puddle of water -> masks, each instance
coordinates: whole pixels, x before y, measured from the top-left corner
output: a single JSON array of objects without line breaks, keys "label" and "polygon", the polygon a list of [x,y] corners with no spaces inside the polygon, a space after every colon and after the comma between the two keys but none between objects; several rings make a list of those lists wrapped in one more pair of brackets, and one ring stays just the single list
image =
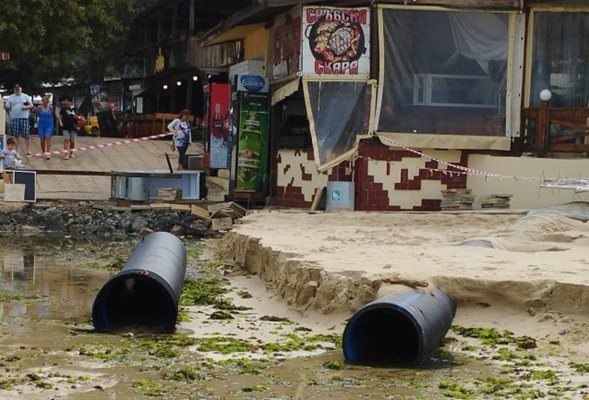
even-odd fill
[{"label": "puddle of water", "polygon": [[100,271],[91,271],[76,268],[76,264],[64,258],[47,257],[42,254],[35,254],[32,250],[13,248],[0,248],[0,264],[1,270],[0,285],[3,289],[13,292],[17,291],[27,294],[37,294],[44,297],[41,301],[11,302],[2,304],[0,308],[0,320],[7,323],[12,318],[25,318],[35,320],[47,320],[54,319],[76,323],[87,320],[92,304],[96,289],[108,278],[108,273]]},{"label": "puddle of water", "polygon": [[[49,399],[47,392],[52,393],[50,398],[61,398],[75,389],[85,393],[78,398],[90,399],[121,398],[125,397],[105,397],[102,391],[96,390],[98,397],[89,396],[94,386],[114,385],[117,381],[101,373],[104,366],[94,363],[80,363],[67,354],[66,350],[75,344],[80,333],[91,334],[90,316],[94,297],[109,276],[110,272],[90,269],[87,265],[95,260],[90,256],[83,256],[85,250],[73,248],[66,237],[26,237],[21,240],[0,240],[0,288],[6,292],[22,294],[22,299],[6,301],[0,304],[0,363],[3,367],[0,377],[0,399]],[[39,376],[43,377],[43,385],[52,385],[51,389],[41,387],[40,381],[36,380]],[[102,335],[101,340],[109,341],[115,339]]]}]

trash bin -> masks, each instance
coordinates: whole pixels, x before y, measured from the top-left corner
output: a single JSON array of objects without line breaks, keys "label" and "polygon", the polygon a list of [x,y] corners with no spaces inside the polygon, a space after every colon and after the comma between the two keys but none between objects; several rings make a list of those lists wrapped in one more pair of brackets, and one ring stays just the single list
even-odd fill
[{"label": "trash bin", "polygon": [[326,211],[345,210],[354,210],[354,183],[352,182],[331,181],[327,183]]},{"label": "trash bin", "polygon": [[148,184],[147,178],[143,177],[127,177],[127,196],[128,200],[135,201],[145,201],[149,199]]}]

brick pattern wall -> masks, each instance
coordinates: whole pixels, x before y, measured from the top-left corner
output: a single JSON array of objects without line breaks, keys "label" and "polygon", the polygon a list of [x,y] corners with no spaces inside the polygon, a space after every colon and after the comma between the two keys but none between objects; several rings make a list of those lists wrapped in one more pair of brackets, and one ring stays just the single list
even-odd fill
[{"label": "brick pattern wall", "polygon": [[[359,152],[360,157],[355,163],[355,175],[356,209],[364,211],[440,211],[441,190],[447,189],[466,188],[466,176],[455,174],[446,174],[428,169],[446,169],[446,165],[441,165],[410,152],[389,147],[382,144],[377,140],[365,140],[360,143]],[[424,152],[439,159],[461,165],[467,166],[468,154],[463,151],[445,151],[425,150]]]},{"label": "brick pattern wall", "polygon": [[353,173],[352,162],[346,161],[331,169],[329,173],[328,181],[337,182],[349,182],[353,181]]},{"label": "brick pattern wall", "polygon": [[279,150],[277,158],[278,172],[276,187],[276,192],[275,204],[286,207],[303,208],[309,208],[317,191],[326,186],[328,181],[352,181],[353,177],[353,170],[350,162],[345,162],[330,170],[322,173],[318,172],[314,159],[313,149],[307,150]]},{"label": "brick pattern wall", "polygon": [[[277,158],[278,171],[275,204],[286,207],[309,208],[317,191],[326,186],[328,181],[355,181],[355,206],[358,211],[440,211],[441,191],[445,189],[466,188],[466,176],[457,174],[451,175],[429,169],[446,169],[446,167],[410,152],[386,146],[376,140],[362,140],[359,149],[359,157],[353,166],[351,162],[345,162],[327,172],[318,173],[312,150],[279,150]],[[428,149],[423,152],[440,159],[467,167],[468,152],[458,150],[439,151]]]}]

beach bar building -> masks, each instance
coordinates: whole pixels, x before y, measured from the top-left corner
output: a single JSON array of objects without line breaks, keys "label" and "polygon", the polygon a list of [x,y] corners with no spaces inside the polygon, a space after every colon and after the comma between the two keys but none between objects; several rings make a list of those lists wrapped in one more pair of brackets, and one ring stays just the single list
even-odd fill
[{"label": "beach bar building", "polygon": [[296,207],[310,207],[316,196],[327,186],[328,201],[345,201],[347,207],[365,211],[440,210],[443,190],[470,189],[477,197],[501,193],[513,195],[511,207],[530,208],[589,196],[581,191],[589,170],[589,4],[585,1],[484,0],[308,1],[268,0],[251,3],[194,41],[195,64],[214,60],[206,55],[237,47],[235,62],[205,67],[227,72],[238,63],[259,62],[264,67],[256,72],[270,81],[267,185],[264,192],[273,204]]}]

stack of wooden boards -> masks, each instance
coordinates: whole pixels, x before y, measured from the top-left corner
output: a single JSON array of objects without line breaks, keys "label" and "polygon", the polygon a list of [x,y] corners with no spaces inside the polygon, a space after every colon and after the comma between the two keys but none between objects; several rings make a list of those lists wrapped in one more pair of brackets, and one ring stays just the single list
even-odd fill
[{"label": "stack of wooden boards", "polygon": [[210,221],[212,226],[212,230],[218,231],[231,229],[235,220],[239,219],[245,216],[247,212],[245,208],[234,202],[228,202],[213,205],[209,205],[207,209],[194,205],[192,207],[192,214],[201,219],[206,221]]},{"label": "stack of wooden boards", "polygon": [[442,190],[442,197],[441,208],[443,211],[458,210],[473,210],[474,196],[470,189],[449,189],[447,190]]},{"label": "stack of wooden boards", "polygon": [[493,195],[484,196],[480,198],[481,207],[485,209],[492,208],[496,208],[505,209],[510,208],[510,200],[513,195],[505,194],[491,194]]},{"label": "stack of wooden boards", "polygon": [[181,189],[173,188],[158,188],[158,194],[157,199],[163,201],[172,201],[181,200],[182,198],[182,191]]}]

